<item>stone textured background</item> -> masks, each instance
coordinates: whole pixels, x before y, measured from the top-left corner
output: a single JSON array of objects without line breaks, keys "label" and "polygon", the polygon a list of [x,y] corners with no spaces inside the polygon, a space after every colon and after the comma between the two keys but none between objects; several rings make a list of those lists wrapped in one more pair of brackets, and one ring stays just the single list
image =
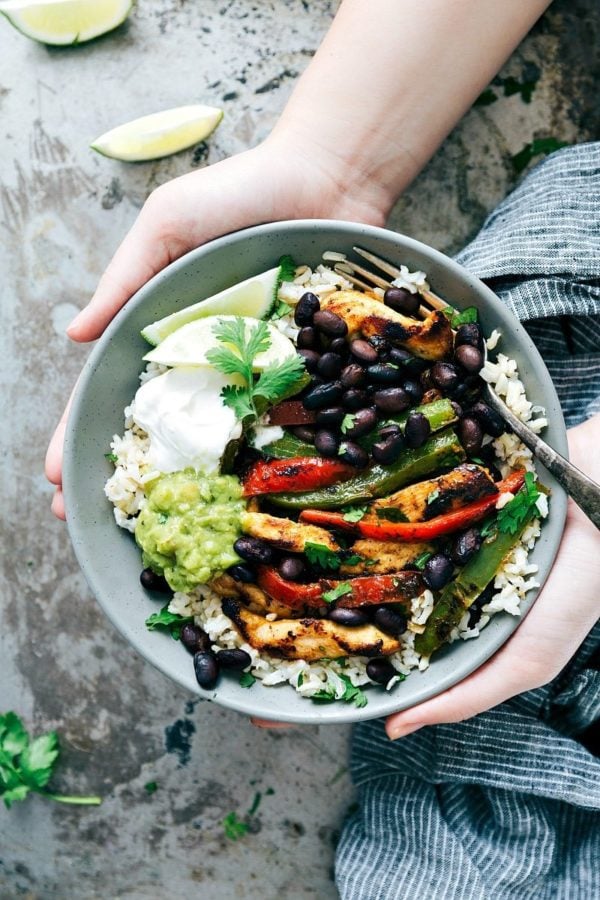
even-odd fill
[{"label": "stone textured background", "polygon": [[[332,865],[336,835],[353,797],[346,769],[349,730],[342,727],[269,733],[257,730],[237,715],[189,697],[135,655],[97,609],[72,556],[66,531],[49,513],[50,491],[42,472],[46,443],[88,349],[70,345],[63,329],[89,297],[112,252],[150,190],[169,178],[220,159],[259,141],[269,130],[337,8],[330,0],[140,0],[129,21],[116,32],[80,48],[50,49],[31,42],[0,21],[1,221],[0,263],[2,416],[2,578],[0,598],[0,710],[16,709],[34,730],[58,728],[64,748],[56,788],[105,796],[101,809],[71,809],[33,798],[9,812],[0,807],[0,898],[151,898],[186,895],[211,900],[226,898],[333,898]],[[531,139],[552,137],[570,143],[599,137],[600,14],[595,0],[558,0],[505,67],[493,104],[473,108],[395,209],[391,225],[450,252],[474,234],[488,211],[511,189],[517,177],[512,159]],[[87,146],[94,137],[117,124],[155,110],[197,101],[224,106],[227,116],[209,144],[155,163],[126,165],[97,156]],[[233,843],[225,837],[221,819],[233,810],[243,818],[258,791],[264,796],[245,839]],[[510,78],[536,82],[530,103],[503,93]],[[159,785],[152,795],[144,787],[149,781]]]}]

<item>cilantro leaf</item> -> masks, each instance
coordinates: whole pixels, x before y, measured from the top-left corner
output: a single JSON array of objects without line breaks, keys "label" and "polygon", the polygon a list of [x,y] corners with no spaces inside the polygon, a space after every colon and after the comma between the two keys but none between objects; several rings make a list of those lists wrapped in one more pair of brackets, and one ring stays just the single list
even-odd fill
[{"label": "cilantro leaf", "polygon": [[317,565],[323,569],[335,570],[339,568],[341,563],[339,554],[322,544],[306,541],[304,547],[304,552],[309,561],[312,565]]},{"label": "cilantro leaf", "polygon": [[492,536],[497,530],[497,520],[495,517],[488,520],[481,529],[480,534],[482,538],[486,538]]},{"label": "cilantro leaf", "polygon": [[344,563],[349,566],[354,566],[359,564],[363,562],[370,562],[374,563],[376,561],[372,560],[368,561],[358,554],[354,553],[345,558]]},{"label": "cilantro leaf", "polygon": [[118,459],[117,455],[114,452],[104,453],[105,460],[106,459],[111,462],[116,463],[117,463]]},{"label": "cilantro leaf", "polygon": [[58,739],[57,734],[52,731],[36,738],[21,754],[20,763],[23,779],[32,788],[44,787],[50,778],[54,764],[59,754]]},{"label": "cilantro leaf", "polygon": [[296,355],[286,358],[282,362],[266,367],[260,375],[253,389],[253,395],[262,398],[270,403],[282,399],[299,381],[305,373],[304,362],[302,357]]},{"label": "cilantro leaf", "polygon": [[237,814],[234,810],[226,816],[222,821],[223,826],[226,837],[231,840],[236,841],[247,834],[249,829],[249,825],[239,819]]},{"label": "cilantro leaf", "polygon": [[427,505],[429,505],[435,501],[440,495],[440,493],[439,489],[435,489],[428,495],[427,500]]},{"label": "cilantro leaf", "polygon": [[248,688],[252,687],[255,683],[257,679],[252,673],[248,672],[244,672],[240,675],[239,682],[240,686],[244,688]]},{"label": "cilantro leaf", "polygon": [[509,503],[498,511],[497,524],[501,532],[513,535],[526,523],[535,509],[540,493],[536,486],[534,477],[531,472],[526,472],[523,486]]},{"label": "cilantro leaf", "polygon": [[293,259],[290,255],[283,255],[279,260],[279,265],[280,269],[279,274],[279,280],[282,282],[294,281],[297,266]]},{"label": "cilantro leaf", "polygon": [[461,311],[457,311],[451,308],[446,308],[442,309],[442,313],[448,318],[451,324],[452,328],[457,329],[460,325],[465,324],[474,323],[478,321],[478,311],[476,307],[472,306],[473,307],[468,307]]},{"label": "cilantro leaf", "polygon": [[379,507],[375,509],[377,518],[393,522],[407,522],[410,520],[401,509],[394,507]]},{"label": "cilantro leaf", "polygon": [[248,390],[242,386],[227,385],[222,388],[220,395],[225,405],[231,408],[239,421],[249,418],[256,418],[256,412],[251,400]]},{"label": "cilantro leaf", "polygon": [[350,582],[340,582],[333,588],[323,593],[322,598],[327,603],[333,602],[343,596],[352,592],[352,586]]},{"label": "cilantro leaf", "polygon": [[277,320],[289,314],[293,311],[293,307],[289,304],[282,300],[278,300],[275,306],[273,311],[269,317],[271,321]]},{"label": "cilantro leaf", "polygon": [[429,551],[424,551],[416,557],[413,561],[413,565],[419,570],[423,570],[426,563],[431,558],[433,554]]},{"label": "cilantro leaf", "polygon": [[362,708],[367,705],[368,699],[364,692],[358,687],[353,685],[349,677],[342,673],[338,673],[338,677],[343,681],[345,688],[344,692],[341,697],[336,697],[335,690],[333,687],[329,688],[325,688],[312,695],[311,699],[316,702],[334,702],[338,700],[342,702],[351,702],[358,708]]},{"label": "cilantro leaf", "polygon": [[344,417],[341,424],[341,431],[345,434],[353,428],[355,423],[355,418],[353,414],[347,413]]},{"label": "cilantro leaf", "polygon": [[173,638],[177,640],[180,638],[181,628],[187,623],[193,622],[193,617],[184,617],[169,611],[167,603],[159,612],[151,614],[145,621],[146,628],[151,631],[164,629],[170,633]]},{"label": "cilantro leaf", "polygon": [[29,738],[21,720],[14,712],[9,712],[0,716],[0,745],[5,754],[12,756],[16,755],[25,750],[29,743]]},{"label": "cilantro leaf", "polygon": [[349,505],[343,509],[343,519],[348,522],[355,523],[361,520],[367,512],[369,506],[363,505]]}]

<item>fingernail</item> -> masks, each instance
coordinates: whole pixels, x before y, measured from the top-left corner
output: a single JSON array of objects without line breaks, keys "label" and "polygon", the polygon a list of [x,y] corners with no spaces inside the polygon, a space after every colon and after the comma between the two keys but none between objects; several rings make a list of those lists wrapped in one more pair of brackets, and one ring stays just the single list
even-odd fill
[{"label": "fingernail", "polygon": [[66,332],[68,336],[74,327],[75,329],[82,319],[84,310],[82,310],[77,314],[67,327]]},{"label": "fingernail", "polygon": [[401,723],[387,727],[387,732],[388,738],[392,741],[405,737],[414,732],[424,727],[425,723]]}]

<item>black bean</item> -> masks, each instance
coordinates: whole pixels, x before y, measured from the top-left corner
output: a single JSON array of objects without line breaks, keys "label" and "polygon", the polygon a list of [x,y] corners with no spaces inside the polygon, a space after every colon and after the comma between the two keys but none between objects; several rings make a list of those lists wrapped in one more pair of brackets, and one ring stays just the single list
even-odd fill
[{"label": "black bean", "polygon": [[145,568],[140,574],[140,582],[145,589],[162,593],[172,593],[172,590],[163,576],[156,573],[150,568]]},{"label": "black bean", "polygon": [[402,348],[392,347],[387,354],[389,361],[400,366],[406,366],[413,358],[409,351]]},{"label": "black bean", "polygon": [[442,362],[439,361],[434,363],[431,369],[431,378],[434,385],[444,391],[452,390],[459,383],[459,374],[457,369],[452,363]]},{"label": "black bean", "polygon": [[477,455],[482,445],[483,435],[483,431],[477,419],[471,416],[467,415],[460,420],[457,426],[457,433],[462,446],[469,455]]},{"label": "black bean", "polygon": [[471,558],[480,548],[482,544],[482,539],[479,531],[475,528],[471,528],[461,533],[454,538],[451,549],[451,554],[454,561],[459,565],[465,565]]},{"label": "black bean", "polygon": [[366,371],[370,381],[377,384],[394,385],[399,385],[404,379],[403,371],[393,364],[378,363],[368,367]]},{"label": "black bean", "polygon": [[366,381],[366,375],[364,370],[358,363],[351,363],[342,370],[340,378],[342,385],[346,388],[362,386]]},{"label": "black bean", "polygon": [[350,351],[353,356],[362,363],[366,365],[371,365],[377,362],[378,356],[377,350],[368,341],[361,339],[355,339],[350,344]]},{"label": "black bean", "polygon": [[346,413],[345,409],[341,406],[336,406],[332,407],[328,407],[317,411],[316,416],[316,425],[328,427],[340,425]]},{"label": "black bean", "polygon": [[454,568],[452,563],[446,555],[441,553],[437,553],[426,562],[423,571],[423,579],[427,585],[432,590],[438,590],[445,586],[452,578]]},{"label": "black bean", "polygon": [[325,352],[321,357],[317,365],[317,372],[327,379],[330,380],[336,379],[340,374],[342,367],[342,359],[337,353],[329,352]]},{"label": "black bean", "polygon": [[338,453],[338,458],[342,461],[358,468],[365,468],[368,464],[369,458],[367,452],[355,442],[344,440],[340,445]]},{"label": "black bean", "polygon": [[380,440],[375,443],[371,449],[372,455],[375,461],[384,465],[388,465],[396,461],[406,446],[401,434],[387,436],[384,440]]},{"label": "black bean", "polygon": [[321,455],[328,457],[333,457],[337,456],[340,439],[338,434],[328,429],[318,429],[315,435],[315,446]]},{"label": "black bean", "polygon": [[215,654],[211,652],[200,651],[195,654],[194,659],[194,668],[197,681],[200,686],[206,690],[212,690],[215,686],[217,682],[219,674],[219,666]]},{"label": "black bean", "polygon": [[303,398],[303,404],[306,409],[313,410],[323,409],[336,403],[341,398],[343,391],[342,384],[336,381],[334,382],[318,385],[310,389]]},{"label": "black bean", "polygon": [[311,444],[315,442],[314,441],[316,430],[313,426],[299,425],[301,426],[296,426],[291,429],[292,433],[301,440]]},{"label": "black bean", "polygon": [[287,580],[296,581],[302,578],[306,573],[306,566],[304,562],[300,557],[294,556],[286,556],[281,561],[278,568],[280,575]]},{"label": "black bean", "polygon": [[340,607],[328,610],[328,618],[338,624],[350,627],[357,627],[365,625],[369,622],[369,616],[362,609],[353,609]]},{"label": "black bean", "polygon": [[378,421],[376,410],[372,407],[363,408],[352,414],[353,424],[349,427],[344,429],[344,434],[351,438],[357,438],[369,433],[374,429]]},{"label": "black bean", "polygon": [[217,652],[216,657],[220,666],[225,669],[241,670],[247,668],[252,662],[251,656],[247,652],[240,648],[233,649],[222,649]]},{"label": "black bean", "polygon": [[463,409],[459,403],[452,399],[451,404],[451,405],[457,417],[460,418],[462,417],[464,413]]},{"label": "black bean", "polygon": [[369,400],[366,391],[356,388],[350,388],[343,393],[341,400],[344,409],[351,412],[358,410],[368,404]]},{"label": "black bean", "polygon": [[420,302],[420,297],[418,293],[412,293],[406,289],[397,287],[390,287],[385,291],[384,298],[384,303],[391,308],[403,314],[411,316],[415,315],[419,308]]},{"label": "black bean", "polygon": [[419,380],[421,385],[424,391],[431,390],[434,386],[430,367],[420,373]]},{"label": "black bean", "polygon": [[388,423],[379,430],[378,435],[381,438],[386,439],[389,437],[398,435],[403,436],[399,425],[395,423]]},{"label": "black bean", "polygon": [[306,292],[301,297],[294,311],[294,321],[299,326],[308,326],[312,325],[314,316],[320,309],[320,303],[318,297],[314,294],[310,292]]},{"label": "black bean", "polygon": [[455,345],[457,346],[468,344],[483,350],[483,337],[481,328],[478,323],[468,323],[460,326],[457,331],[455,341]]},{"label": "black bean", "polygon": [[405,427],[404,434],[404,438],[406,443],[409,448],[416,449],[422,446],[427,440],[431,431],[431,427],[428,419],[423,413],[417,412],[411,412],[408,416]]},{"label": "black bean", "polygon": [[227,572],[235,581],[246,583],[252,583],[256,581],[256,574],[251,566],[242,564],[237,564],[230,567]]},{"label": "black bean", "polygon": [[210,651],[211,642],[209,636],[198,626],[192,623],[187,623],[181,628],[180,639],[182,643],[189,652],[193,654],[200,652],[205,652]]},{"label": "black bean", "polygon": [[345,321],[338,315],[328,310],[316,312],[313,318],[313,323],[316,328],[323,333],[331,337],[345,337],[348,332],[348,327]]},{"label": "black bean", "polygon": [[317,367],[320,359],[320,354],[314,350],[308,349],[299,349],[298,354],[304,361],[306,371],[312,374],[317,371]]},{"label": "black bean", "polygon": [[349,348],[348,342],[345,338],[341,337],[337,337],[332,340],[329,346],[329,351],[337,354],[341,356],[346,356],[348,352]]},{"label": "black bean", "polygon": [[366,673],[371,680],[377,684],[386,685],[398,673],[389,660],[383,657],[369,660],[366,666]]},{"label": "black bean", "polygon": [[507,426],[501,416],[491,407],[482,401],[477,401],[471,408],[470,413],[475,416],[482,426],[486,433],[495,438],[499,437],[507,430]]},{"label": "black bean", "polygon": [[412,379],[408,379],[403,382],[403,388],[410,398],[413,404],[419,404],[423,397],[424,392],[419,381]]},{"label": "black bean", "polygon": [[317,351],[320,347],[320,341],[319,336],[316,330],[313,326],[306,326],[301,328],[298,334],[296,341],[298,349],[308,349]]},{"label": "black bean", "polygon": [[273,558],[273,551],[270,545],[266,542],[259,538],[244,535],[235,541],[234,546],[234,551],[243,559],[247,561],[268,564],[272,562]]},{"label": "black bean", "polygon": [[459,401],[464,400],[469,392],[468,385],[464,382],[459,382],[455,387],[445,392],[451,397],[458,402]]},{"label": "black bean", "polygon": [[388,340],[379,335],[370,335],[368,342],[369,344],[374,347],[379,354],[386,353],[390,351],[391,345]]},{"label": "black bean", "polygon": [[479,349],[469,344],[465,344],[457,346],[455,353],[455,360],[469,373],[475,373],[479,372],[483,364],[483,356]]},{"label": "black bean", "polygon": [[408,408],[411,404],[410,397],[402,387],[398,386],[376,391],[373,395],[373,401],[378,409],[386,413],[396,413],[401,412]]},{"label": "black bean", "polygon": [[381,606],[376,609],[374,615],[374,622],[379,629],[390,635],[395,637],[399,636],[405,632],[407,628],[407,617],[402,613],[388,606]]}]

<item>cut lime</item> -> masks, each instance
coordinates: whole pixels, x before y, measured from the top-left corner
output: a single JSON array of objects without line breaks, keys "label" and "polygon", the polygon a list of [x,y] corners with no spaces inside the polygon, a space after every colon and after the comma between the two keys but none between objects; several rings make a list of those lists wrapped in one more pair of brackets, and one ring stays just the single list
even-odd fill
[{"label": "cut lime", "polygon": [[[167,337],[156,347],[144,356],[143,360],[173,367],[180,366],[208,366],[207,352],[221,345],[214,333],[214,327],[219,322],[232,320],[237,317],[230,315],[219,315],[196,320],[181,327]],[[268,366],[296,355],[296,349],[290,340],[271,324],[267,324],[271,344],[269,348],[255,357],[253,364],[254,371],[261,371]],[[243,317],[247,336],[256,325],[257,318]]]},{"label": "cut lime", "polygon": [[146,161],[171,155],[187,148],[207,138],[219,124],[223,116],[223,110],[205,105],[190,105],[170,109],[139,118],[117,127],[97,138],[90,146],[98,152],[106,156],[123,161]]},{"label": "cut lime", "polygon": [[281,279],[281,265],[234,285],[206,299],[185,308],[147,326],[141,332],[142,336],[151,344],[155,346],[183,325],[201,318],[221,313],[258,318],[266,318],[273,308]]},{"label": "cut lime", "polygon": [[0,13],[4,14],[11,24],[28,37],[46,44],[63,45],[85,42],[116,28],[127,18],[133,6],[133,0],[36,0],[4,0],[0,5]]}]

